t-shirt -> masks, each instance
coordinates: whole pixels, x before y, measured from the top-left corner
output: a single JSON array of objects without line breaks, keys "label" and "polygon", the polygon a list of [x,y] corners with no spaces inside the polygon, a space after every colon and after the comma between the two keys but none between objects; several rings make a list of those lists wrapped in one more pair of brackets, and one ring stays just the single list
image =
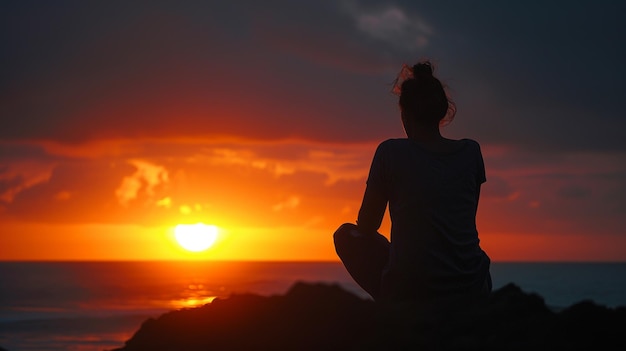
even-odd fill
[{"label": "t-shirt", "polygon": [[357,222],[359,229],[364,232],[373,232],[379,229],[387,204],[392,222],[390,258],[383,279],[383,290],[387,289],[390,294],[410,293],[402,290],[412,291],[416,294],[429,295],[467,291],[470,287],[482,284],[488,274],[490,259],[480,247],[475,218],[477,210],[481,184],[486,181],[484,164],[479,144],[470,138],[457,141],[455,147],[446,152],[435,152],[426,149],[412,139],[387,139],[378,146],[371,165],[365,193]]}]

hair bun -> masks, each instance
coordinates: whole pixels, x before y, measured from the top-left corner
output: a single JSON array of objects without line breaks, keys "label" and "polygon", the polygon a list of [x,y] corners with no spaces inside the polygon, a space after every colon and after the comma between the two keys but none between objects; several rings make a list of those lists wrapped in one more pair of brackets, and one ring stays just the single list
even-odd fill
[{"label": "hair bun", "polygon": [[415,78],[420,77],[432,77],[433,75],[433,68],[430,62],[426,61],[424,62],[418,63],[413,66],[413,74]]}]

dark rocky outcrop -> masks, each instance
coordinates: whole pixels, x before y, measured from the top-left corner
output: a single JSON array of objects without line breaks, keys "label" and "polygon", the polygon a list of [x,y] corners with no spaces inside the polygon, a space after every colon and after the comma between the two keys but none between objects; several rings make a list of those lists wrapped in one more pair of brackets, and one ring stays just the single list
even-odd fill
[{"label": "dark rocky outcrop", "polygon": [[451,310],[442,306],[422,306],[414,304],[382,304],[359,298],[336,285],[297,283],[285,295],[265,297],[249,294],[233,295],[198,308],[174,311],[146,321],[125,346],[114,351],[174,350],[178,351],[247,350],[423,350],[574,350],[579,349],[626,350],[626,311],[624,307],[611,309],[586,300],[558,312],[550,310],[539,295],[525,293],[516,285],[510,284],[493,292],[488,301],[474,306]]}]

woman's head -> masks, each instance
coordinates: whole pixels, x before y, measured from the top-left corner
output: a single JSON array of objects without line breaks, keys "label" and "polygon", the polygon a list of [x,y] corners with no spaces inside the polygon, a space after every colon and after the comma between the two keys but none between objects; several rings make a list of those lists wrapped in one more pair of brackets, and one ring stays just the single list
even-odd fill
[{"label": "woman's head", "polygon": [[450,122],[454,117],[456,111],[454,103],[449,99],[442,84],[433,74],[433,66],[428,60],[415,64],[412,68],[405,66],[398,79],[405,79],[401,82],[397,81],[396,84],[400,84],[398,89],[396,90],[399,95],[399,103],[402,114],[402,118],[405,123],[432,124],[444,125]]}]

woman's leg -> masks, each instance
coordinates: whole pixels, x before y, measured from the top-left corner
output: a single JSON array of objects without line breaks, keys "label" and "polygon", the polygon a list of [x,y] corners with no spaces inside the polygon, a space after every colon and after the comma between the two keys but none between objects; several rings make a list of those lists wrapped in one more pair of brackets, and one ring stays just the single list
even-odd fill
[{"label": "woman's leg", "polygon": [[385,237],[377,233],[376,235],[366,235],[358,231],[356,225],[349,223],[344,223],[334,232],[334,242],[336,251],[348,272],[356,282],[360,286],[376,300],[380,299],[380,286],[382,273],[386,266],[389,258],[390,243]]}]

